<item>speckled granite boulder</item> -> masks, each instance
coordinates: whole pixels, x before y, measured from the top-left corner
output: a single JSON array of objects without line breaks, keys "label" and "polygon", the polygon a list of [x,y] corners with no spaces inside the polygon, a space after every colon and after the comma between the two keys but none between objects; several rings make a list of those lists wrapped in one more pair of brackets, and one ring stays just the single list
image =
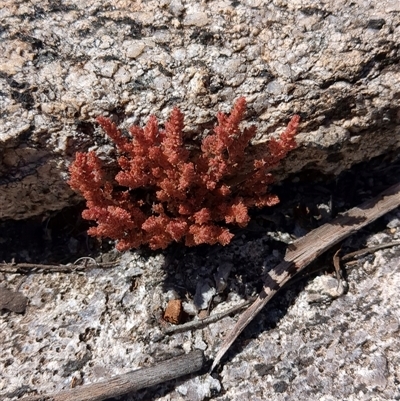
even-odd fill
[{"label": "speckled granite boulder", "polygon": [[[25,314],[1,311],[0,316],[0,398],[5,401],[15,401],[28,394],[46,394],[69,389],[73,385],[93,383],[197,349],[202,350],[207,358],[213,358],[224,337],[234,325],[236,317],[227,317],[203,328],[167,335],[162,332],[167,324],[161,317],[169,300],[179,297],[192,306],[193,314],[198,312],[197,297],[205,299],[211,287],[216,295],[212,303],[211,314],[218,313],[242,302],[243,293],[254,295],[263,272],[275,264],[283,256],[267,243],[268,234],[255,238],[236,237],[228,246],[205,253],[197,252],[175,252],[169,257],[165,254],[142,255],[138,252],[124,253],[115,268],[91,268],[82,272],[21,275],[0,275],[1,284],[13,289],[17,287],[29,300]],[[279,293],[250,325],[235,343],[220,367],[212,374],[197,374],[124,397],[123,401],[154,400],[204,401],[281,400],[374,401],[399,399],[400,361],[400,313],[399,309],[400,279],[400,247],[382,250],[347,267],[347,292],[338,292],[338,281],[332,275],[320,275],[306,283],[298,283]],[[367,237],[367,245],[371,246],[400,239],[400,214],[398,210],[385,217],[390,234],[382,232]],[[224,297],[218,301],[221,272],[226,275],[227,287]],[[197,283],[208,282],[207,289]]]},{"label": "speckled granite boulder", "polygon": [[320,4],[310,0],[272,1],[250,0],[238,1],[216,0],[202,2],[177,0],[91,2],[53,2],[8,0],[3,2],[0,12],[0,48],[2,55],[0,62],[0,218],[21,219],[60,209],[79,200],[66,185],[68,165],[76,151],[92,148],[108,154],[110,150],[93,119],[99,115],[112,115],[125,124],[142,123],[151,112],[164,121],[175,104],[185,113],[188,133],[194,134],[212,128],[217,110],[228,111],[237,96],[245,96],[249,103],[248,121],[256,121],[259,127],[255,150],[261,153],[267,136],[284,127],[292,114],[299,113],[302,118],[301,147],[291,154],[278,174],[279,178],[308,168],[327,174],[336,174],[355,163],[398,148],[400,143],[400,115],[399,22],[400,4],[398,0],[376,2],[364,1],[329,0]]}]

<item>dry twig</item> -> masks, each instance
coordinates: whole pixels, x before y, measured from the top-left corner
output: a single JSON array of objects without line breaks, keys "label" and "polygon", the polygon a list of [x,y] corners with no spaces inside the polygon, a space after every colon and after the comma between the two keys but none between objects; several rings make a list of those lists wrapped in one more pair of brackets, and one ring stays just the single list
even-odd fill
[{"label": "dry twig", "polygon": [[164,334],[173,334],[196,329],[204,327],[209,324],[213,323],[224,318],[225,317],[237,312],[250,304],[254,299],[252,300],[248,300],[225,311],[218,313],[214,314],[203,319],[193,321],[180,325],[175,326],[171,326],[165,329],[164,330]]},{"label": "dry twig", "polygon": [[315,259],[331,247],[357,231],[400,205],[400,184],[399,182],[376,197],[352,209],[341,215],[332,221],[312,231],[292,244],[291,250],[288,251],[283,261],[270,271],[265,281],[263,289],[256,300],[239,318],[235,326],[227,335],[220,349],[217,353],[212,366],[211,371],[216,367],[226,352],[239,335],[283,285],[292,277],[303,269]]},{"label": "dry twig", "polygon": [[[90,267],[105,268],[114,267],[118,262],[97,263],[95,260],[93,264],[84,263],[79,265],[75,264],[71,264],[65,265],[61,264],[53,265],[49,264],[27,263],[0,263],[0,272],[4,273],[21,274],[43,273],[47,272],[58,273],[70,273],[84,270]],[[77,261],[84,259],[85,258],[81,258]]]},{"label": "dry twig", "polygon": [[203,351],[197,350],[187,354],[163,361],[154,366],[133,371],[129,373],[122,374],[100,382],[76,387],[72,389],[49,395],[41,396],[29,396],[22,399],[23,401],[100,401],[111,397],[115,397],[168,381],[169,380],[195,372],[202,368],[204,361]]},{"label": "dry twig", "polygon": [[382,244],[376,246],[364,248],[347,254],[341,257],[341,261],[347,261],[354,258],[370,253],[373,253],[379,250],[395,246],[400,245],[400,241],[393,241],[393,242]]}]

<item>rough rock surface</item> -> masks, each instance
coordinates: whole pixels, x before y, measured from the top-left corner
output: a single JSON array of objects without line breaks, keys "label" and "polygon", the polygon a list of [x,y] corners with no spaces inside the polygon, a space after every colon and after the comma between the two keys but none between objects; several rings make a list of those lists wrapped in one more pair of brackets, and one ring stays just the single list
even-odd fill
[{"label": "rough rock surface", "polygon": [[[66,186],[68,164],[76,150],[92,148],[106,155],[111,148],[93,121],[100,114],[109,115],[124,124],[142,123],[151,112],[164,121],[174,104],[185,112],[189,137],[212,127],[216,110],[228,111],[234,99],[243,94],[249,102],[248,122],[257,121],[260,134],[253,148],[262,150],[264,138],[282,128],[294,112],[302,115],[301,147],[292,153],[277,174],[313,170],[334,175],[356,163],[399,148],[400,138],[400,1],[302,0],[186,1],[28,1],[3,1],[0,10],[0,151],[0,219],[21,219],[64,207],[79,200]],[[2,294],[11,292],[23,302],[0,304],[0,400],[14,401],[28,394],[43,394],[93,382],[199,348],[210,358],[237,317],[231,316],[202,329],[165,336],[163,314],[170,299],[181,299],[188,320],[225,310],[259,292],[263,274],[282,259],[288,241],[309,231],[310,215],[298,216],[297,205],[318,218],[319,225],[348,205],[341,196],[369,198],[390,185],[382,179],[400,177],[400,166],[379,167],[379,177],[368,176],[369,166],[352,172],[348,185],[341,188],[335,181],[329,191],[320,182],[301,191],[294,179],[283,191],[282,204],[271,212],[259,210],[247,228],[238,230],[230,246],[187,248],[175,244],[163,252],[94,252],[90,240],[73,230],[79,219],[69,219],[61,240],[53,223],[61,214],[36,223],[41,229],[10,232],[8,222],[0,221],[0,259],[49,263],[75,260],[81,255],[120,260],[115,269],[90,268],[79,273],[0,274]],[[356,264],[347,266],[345,293],[340,293],[333,273],[300,280],[278,294],[240,337],[214,374],[194,375],[127,396],[123,400],[289,400],[400,400],[400,310],[399,246],[361,258]],[[352,250],[400,239],[400,214],[398,210],[384,217],[374,229],[348,239],[342,247]],[[332,263],[321,258],[317,268]]]},{"label": "rough rock surface", "polygon": [[[400,313],[394,302],[398,302],[398,292],[400,288],[399,251],[389,261],[379,252],[373,261],[367,261],[349,275],[350,283],[349,293],[335,300],[329,295],[331,288],[336,289],[338,284],[335,278],[320,276],[308,285],[288,310],[286,315],[279,323],[279,328],[263,333],[244,347],[242,353],[231,360],[223,369],[221,374],[223,386],[226,390],[225,395],[214,398],[221,401],[230,399],[263,400],[267,399],[280,400],[292,399],[305,400],[395,400],[400,398],[399,380],[400,376],[398,350],[400,345],[399,334]],[[261,316],[257,324],[263,325]]]},{"label": "rough rock surface", "polygon": [[[259,212],[248,227],[237,231],[232,243],[225,247],[211,246],[192,248],[175,245],[162,252],[134,251],[121,254],[114,251],[100,252],[99,261],[119,260],[115,268],[91,268],[69,273],[0,274],[1,286],[23,295],[29,301],[24,314],[6,310],[0,311],[0,399],[14,401],[27,394],[44,394],[104,379],[196,349],[203,350],[207,358],[213,358],[221,342],[236,320],[235,316],[225,318],[204,328],[165,336],[163,329],[171,326],[161,318],[170,299],[181,299],[188,320],[196,319],[207,311],[214,315],[259,293],[264,273],[283,259],[287,241],[309,229],[293,210],[298,203],[307,205],[320,224],[329,219],[333,208],[348,208],[346,199],[354,197],[348,186],[356,186],[361,198],[370,198],[400,173],[400,162],[394,165],[381,166],[380,171],[389,172],[380,179],[370,173],[371,165],[351,172],[348,178],[333,181],[334,194],[320,184],[303,188],[302,184],[290,186],[286,200],[271,213]],[[400,360],[400,312],[398,307],[400,290],[400,253],[398,245],[366,256],[346,265],[347,276],[341,291],[334,273],[306,276],[281,291],[245,331],[213,374],[198,374],[123,397],[125,401],[156,400],[272,400],[399,400]],[[400,239],[400,210],[387,214],[377,225],[347,239],[342,245],[343,253]],[[33,258],[37,248],[36,243],[20,243],[14,256],[19,260]],[[71,260],[79,247],[88,255],[83,237],[66,237]],[[332,263],[331,256],[318,259],[313,269],[328,268]],[[50,225],[45,224],[42,235],[58,235],[49,233]],[[52,256],[43,251],[45,263]],[[57,247],[50,242],[50,249]]]},{"label": "rough rock surface", "polygon": [[[172,389],[161,386],[155,394],[144,391],[123,399],[128,400],[179,400],[202,401],[211,396],[216,400],[283,400],[287,399],[360,400],[394,400],[399,398],[400,362],[400,315],[398,307],[400,289],[399,248],[377,252],[374,257],[364,259],[350,270],[348,277],[349,288],[347,293],[338,297],[332,295],[338,284],[332,276],[318,276],[303,288],[293,287],[281,294],[250,326],[235,347],[235,354],[224,360],[224,368],[211,376],[207,374],[178,381]],[[137,254],[126,253],[118,267],[110,270],[94,269],[82,274],[31,275],[25,279],[20,290],[31,300],[25,315],[2,313],[0,321],[1,364],[0,397],[4,400],[16,400],[18,396],[34,391],[47,393],[71,387],[71,381],[89,383],[137,368],[195,349],[202,349],[208,357],[212,357],[218,344],[234,323],[234,318],[226,318],[203,329],[167,336],[162,335],[162,311],[170,298],[178,296],[174,290],[167,290],[159,283],[165,281],[165,261],[161,255],[144,258]],[[244,242],[238,238],[229,248],[218,254],[204,259],[208,263],[201,269],[189,255],[183,262],[187,270],[175,273],[175,282],[180,283],[179,274],[193,281],[212,276],[212,270],[233,260],[245,260],[267,269],[265,239]],[[238,302],[240,297],[232,287],[225,302],[213,309],[213,314]],[[388,222],[396,239],[400,237],[399,214],[392,214]],[[382,233],[369,237],[368,244],[375,244],[391,240],[389,235]],[[15,285],[16,277],[8,275],[5,281],[9,286]],[[251,292],[251,284],[243,283]]]},{"label": "rough rock surface", "polygon": [[216,110],[228,111],[237,96],[246,96],[250,106],[248,121],[257,120],[259,127],[258,150],[262,151],[265,138],[283,127],[293,113],[299,113],[303,121],[301,140],[302,146],[289,157],[279,175],[304,169],[336,174],[354,163],[399,148],[400,139],[400,49],[399,0],[369,1],[328,0],[318,4],[310,0],[278,0],[266,2],[259,0],[230,1],[224,0],[201,1],[165,0],[141,1],[39,1],[5,0],[0,9],[0,48],[2,55],[0,63],[0,218],[22,219],[62,208],[78,200],[66,184],[68,164],[77,150],[92,148],[107,154],[110,148],[94,122],[96,115],[109,115],[126,124],[143,122],[151,112],[164,121],[175,104],[185,112],[188,133],[197,134],[213,126]]}]

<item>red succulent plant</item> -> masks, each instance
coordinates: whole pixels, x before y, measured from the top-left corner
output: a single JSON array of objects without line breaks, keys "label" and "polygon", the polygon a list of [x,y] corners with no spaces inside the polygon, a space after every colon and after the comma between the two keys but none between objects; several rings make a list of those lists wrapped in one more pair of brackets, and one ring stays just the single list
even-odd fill
[{"label": "red succulent plant", "polygon": [[77,153],[75,161],[71,164],[69,185],[86,199],[87,207],[82,214],[84,219],[96,221],[97,225],[90,228],[88,232],[91,236],[112,238],[117,241],[116,248],[121,251],[147,244],[151,249],[165,248],[173,241],[183,241],[189,246],[205,243],[227,245],[234,235],[229,231],[229,224],[245,227],[249,221],[248,209],[252,207],[261,207],[274,205],[279,201],[277,196],[268,192],[268,185],[273,181],[269,171],[296,146],[295,137],[300,119],[298,115],[293,116],[287,127],[278,140],[273,139],[268,143],[269,151],[262,160],[254,160],[251,170],[243,179],[236,179],[241,174],[247,148],[256,132],[256,127],[240,128],[246,109],[246,99],[241,97],[236,102],[229,116],[219,111],[217,118],[218,122],[212,134],[205,137],[199,150],[190,150],[185,145],[183,133],[184,117],[178,108],[174,108],[163,130],[159,128],[156,117],[151,116],[144,128],[133,126],[129,130],[131,137],[124,136],[114,123],[104,117],[98,117],[97,121],[115,144],[118,154],[118,171],[113,180],[109,179],[103,166],[95,152]]}]

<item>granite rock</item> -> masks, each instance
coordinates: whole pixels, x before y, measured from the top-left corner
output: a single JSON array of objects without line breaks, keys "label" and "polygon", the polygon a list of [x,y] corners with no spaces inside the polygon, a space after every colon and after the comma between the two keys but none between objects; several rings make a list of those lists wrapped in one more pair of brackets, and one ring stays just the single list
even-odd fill
[{"label": "granite rock", "polygon": [[66,4],[55,2],[9,0],[3,3],[0,13],[1,28],[0,97],[0,219],[21,219],[61,209],[80,200],[67,186],[68,166],[77,151],[94,149],[109,155],[110,146],[94,120],[99,115],[112,116],[125,127],[133,123],[142,124],[151,113],[165,121],[173,106],[179,106],[184,113],[187,133],[192,136],[212,130],[217,110],[229,111],[236,97],[245,96],[249,104],[247,123],[256,122],[259,128],[253,151],[263,155],[267,138],[283,129],[293,113],[299,113],[303,121],[299,137],[300,147],[290,155],[276,174],[279,180],[292,172],[315,170],[325,174],[336,174],[356,163],[399,148],[400,140],[399,4],[396,0],[375,3],[368,1],[329,0],[317,5],[311,0],[240,1],[215,0],[202,2],[171,0],[132,1],[121,0],[115,3],[70,1]]}]

